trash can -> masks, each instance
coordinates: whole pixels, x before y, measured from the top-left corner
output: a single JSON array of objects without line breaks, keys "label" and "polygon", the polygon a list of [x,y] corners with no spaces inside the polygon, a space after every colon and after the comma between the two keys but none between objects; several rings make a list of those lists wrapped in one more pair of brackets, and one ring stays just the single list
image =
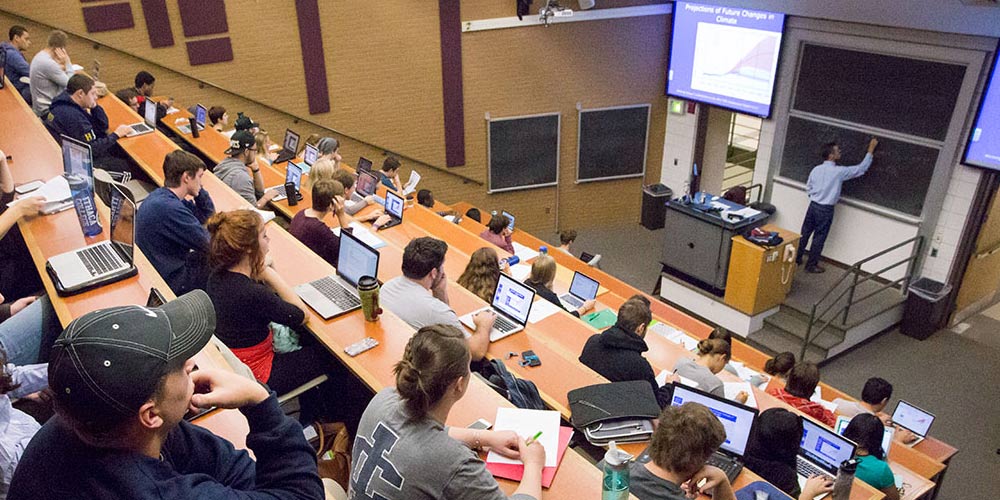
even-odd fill
[{"label": "trash can", "polygon": [[909,284],[908,295],[905,303],[903,317],[900,329],[903,334],[910,336],[919,340],[924,340],[944,325],[947,315],[948,299],[952,290],[951,285],[926,278],[921,278]]},{"label": "trash can", "polygon": [[666,204],[672,197],[672,190],[668,187],[662,184],[652,184],[643,188],[643,194],[641,216],[641,225],[646,228],[652,230],[663,228],[665,223]]}]

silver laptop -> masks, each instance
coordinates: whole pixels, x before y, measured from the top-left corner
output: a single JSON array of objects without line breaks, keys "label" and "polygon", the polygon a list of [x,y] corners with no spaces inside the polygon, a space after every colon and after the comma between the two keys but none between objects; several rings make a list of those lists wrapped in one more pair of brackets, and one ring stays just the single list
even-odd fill
[{"label": "silver laptop", "polygon": [[377,277],[379,253],[346,230],[340,232],[339,264],[335,276],[329,276],[294,287],[295,291],[302,300],[326,320],[359,308],[361,304],[357,291],[357,283],[362,276]]},{"label": "silver laptop", "polygon": [[276,201],[281,201],[287,199],[286,183],[287,184],[291,182],[295,185],[296,190],[300,193],[298,197],[301,201],[301,178],[303,171],[297,164],[289,162],[286,168],[286,173],[285,184],[268,188],[265,190],[275,190],[278,194],[271,200]]},{"label": "silver laptop", "polygon": [[[207,117],[207,110],[202,104],[197,104],[194,118],[199,131],[204,130],[205,128]],[[191,134],[191,128],[189,123],[176,126],[183,134]]]},{"label": "silver laptop", "polygon": [[279,163],[288,161],[294,158],[297,154],[300,136],[295,132],[290,129],[287,129],[284,137],[282,149],[278,152],[277,157],[273,163]]},{"label": "silver laptop", "polygon": [[816,475],[826,476],[831,481],[836,477],[838,469],[841,463],[850,459],[854,456],[856,445],[851,441],[844,438],[826,427],[807,418],[802,418],[803,426],[803,434],[798,453],[796,466],[798,482],[800,487],[804,486],[807,479]]},{"label": "silver laptop", "polygon": [[306,144],[303,153],[303,161],[300,163],[290,163],[300,168],[303,173],[307,174],[311,171],[311,166],[318,160],[319,156],[318,148],[310,144]]},{"label": "silver laptop", "polygon": [[491,309],[498,314],[490,334],[490,341],[494,342],[523,330],[528,320],[535,293],[533,289],[519,282],[506,274],[501,273],[494,292],[491,306],[482,308],[462,316],[459,321],[474,332],[475,328],[473,317],[483,310]]},{"label": "silver laptop", "polygon": [[153,132],[156,126],[157,106],[155,102],[148,99],[144,101],[144,122],[140,122],[128,125],[133,129],[127,135],[128,138]]},{"label": "silver laptop", "polygon": [[115,282],[137,273],[133,258],[134,246],[136,205],[130,194],[126,194],[119,185],[111,185],[111,226],[110,239],[76,250],[54,256],[47,261],[47,269],[56,283],[57,290],[64,294],[77,293],[98,286]]},{"label": "silver laptop", "polygon": [[570,285],[569,293],[561,295],[559,299],[564,303],[571,306],[574,309],[581,307],[586,301],[595,299],[599,289],[599,282],[577,271],[576,271]]},{"label": "silver laptop", "polygon": [[925,439],[935,418],[934,415],[911,404],[901,399],[897,404],[892,416],[892,422],[897,425],[912,432],[918,437],[914,442],[909,444],[909,446],[915,445]]},{"label": "silver laptop", "polygon": [[377,188],[378,180],[372,173],[358,171],[355,190],[351,198],[356,201],[363,201],[366,197],[374,195]]},{"label": "silver laptop", "polygon": [[[895,428],[891,426],[885,426],[883,439],[881,445],[884,453],[888,455],[893,439],[895,432]],[[844,416],[838,416],[834,427],[835,433],[842,435],[852,419]]]}]

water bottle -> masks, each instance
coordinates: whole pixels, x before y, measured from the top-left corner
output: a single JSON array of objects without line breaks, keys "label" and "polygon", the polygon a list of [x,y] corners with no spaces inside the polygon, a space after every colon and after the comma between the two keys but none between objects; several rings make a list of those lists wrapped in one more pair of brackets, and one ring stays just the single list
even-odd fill
[{"label": "water bottle", "polygon": [[626,452],[617,448],[615,441],[611,441],[609,448],[604,457],[604,469],[602,485],[602,500],[627,500],[629,497],[629,484],[630,480],[629,471],[629,463],[633,457]]},{"label": "water bottle", "polygon": [[102,232],[97,210],[95,204],[93,191],[91,187],[89,179],[85,176],[73,173],[64,174],[68,182],[76,212],[83,232],[86,237],[96,236]]},{"label": "water bottle", "polygon": [[547,246],[540,246],[539,251],[540,254],[547,254],[548,250]]},{"label": "water bottle", "polygon": [[517,255],[513,255],[513,256],[502,259],[499,262],[501,269],[505,264],[508,266],[513,266],[519,263],[521,259]]},{"label": "water bottle", "polygon": [[854,478],[858,463],[856,457],[843,462],[840,466],[832,489],[831,496],[832,500],[847,500],[849,499]]}]

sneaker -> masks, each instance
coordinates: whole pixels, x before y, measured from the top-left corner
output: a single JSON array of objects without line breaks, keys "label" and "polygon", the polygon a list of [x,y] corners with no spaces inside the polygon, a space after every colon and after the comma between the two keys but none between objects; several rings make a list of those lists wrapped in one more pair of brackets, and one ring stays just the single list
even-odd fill
[{"label": "sneaker", "polygon": [[814,274],[820,274],[825,272],[825,268],[818,266],[820,265],[817,265],[813,266],[807,266],[806,268],[806,272]]}]

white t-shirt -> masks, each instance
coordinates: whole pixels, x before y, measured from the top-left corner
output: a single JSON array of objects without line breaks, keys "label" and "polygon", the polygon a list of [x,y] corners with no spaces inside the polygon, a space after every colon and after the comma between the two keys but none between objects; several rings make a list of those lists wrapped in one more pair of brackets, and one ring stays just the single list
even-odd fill
[{"label": "white t-shirt", "polygon": [[464,332],[463,326],[460,322],[456,313],[447,304],[433,296],[431,292],[420,284],[403,276],[398,276],[385,283],[380,289],[380,300],[382,305],[411,326],[416,329],[431,325],[440,324],[452,325]]}]

